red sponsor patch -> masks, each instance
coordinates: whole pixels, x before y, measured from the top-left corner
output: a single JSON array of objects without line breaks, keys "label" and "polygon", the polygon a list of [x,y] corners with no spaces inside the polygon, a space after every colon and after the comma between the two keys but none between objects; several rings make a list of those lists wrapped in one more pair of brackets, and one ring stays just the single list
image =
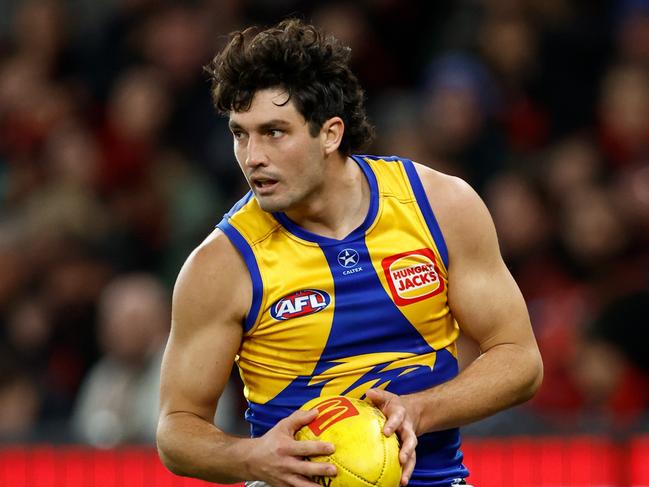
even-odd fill
[{"label": "red sponsor patch", "polygon": [[356,408],[350,401],[343,397],[335,397],[323,401],[315,406],[319,413],[318,415],[308,426],[315,436],[320,436],[326,430],[335,424],[349,417],[359,415],[359,412]]},{"label": "red sponsor patch", "polygon": [[429,248],[422,249],[405,252],[388,257],[382,260],[382,266],[395,303],[400,306],[406,305],[423,300],[440,293],[444,290],[444,282],[440,277],[440,273],[434,252]]}]

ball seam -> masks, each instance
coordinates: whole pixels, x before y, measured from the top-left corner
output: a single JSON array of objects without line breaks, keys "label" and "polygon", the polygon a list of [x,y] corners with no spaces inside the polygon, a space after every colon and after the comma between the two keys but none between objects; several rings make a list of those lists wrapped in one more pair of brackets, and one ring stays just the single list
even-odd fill
[{"label": "ball seam", "polygon": [[[331,459],[335,464],[351,475],[364,482],[371,486],[375,486],[376,484],[365,478],[357,474],[345,466],[341,464],[339,464],[336,458],[332,456]],[[379,478],[380,480],[380,475]]]},{"label": "ball seam", "polygon": [[[387,442],[384,436],[383,438],[382,436],[381,441],[383,448],[383,463],[382,467],[377,483],[381,480],[385,471],[386,465],[386,461],[388,453],[387,452]],[[381,430],[380,434],[383,435],[383,433]]]}]

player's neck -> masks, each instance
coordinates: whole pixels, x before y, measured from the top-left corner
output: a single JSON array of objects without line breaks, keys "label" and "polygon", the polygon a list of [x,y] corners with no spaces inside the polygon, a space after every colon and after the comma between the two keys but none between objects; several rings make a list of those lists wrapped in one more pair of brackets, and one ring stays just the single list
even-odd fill
[{"label": "player's neck", "polygon": [[286,211],[287,216],[303,228],[313,233],[326,237],[341,240],[363,223],[369,209],[370,201],[370,188],[364,173],[357,163],[351,157],[341,157],[333,160],[328,164],[325,177],[321,186],[299,209]]}]

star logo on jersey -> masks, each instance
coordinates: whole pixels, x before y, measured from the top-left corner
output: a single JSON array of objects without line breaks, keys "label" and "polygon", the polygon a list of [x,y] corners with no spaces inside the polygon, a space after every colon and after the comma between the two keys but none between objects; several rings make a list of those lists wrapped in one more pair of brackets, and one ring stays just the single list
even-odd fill
[{"label": "star logo on jersey", "polygon": [[359,260],[359,255],[357,251],[353,249],[346,248],[339,253],[337,257],[339,265],[345,268],[350,268],[354,267],[358,264]]}]

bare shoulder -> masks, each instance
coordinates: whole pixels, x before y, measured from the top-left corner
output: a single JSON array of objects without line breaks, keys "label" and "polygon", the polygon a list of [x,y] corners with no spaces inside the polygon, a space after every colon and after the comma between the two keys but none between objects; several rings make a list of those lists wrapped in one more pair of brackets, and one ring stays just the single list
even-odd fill
[{"label": "bare shoulder", "polygon": [[465,181],[458,177],[448,175],[420,164],[414,164],[436,218],[449,247],[449,252],[463,250],[469,252],[473,250],[483,249],[486,244],[497,245],[493,222],[485,204],[475,190]]},{"label": "bare shoulder", "polygon": [[211,322],[218,316],[220,322],[241,323],[245,317],[251,301],[252,286],[245,262],[235,247],[221,230],[216,229],[191,253],[180,271],[174,288],[172,312],[172,320],[174,328],[190,328]]},{"label": "bare shoulder", "polygon": [[216,405],[230,374],[235,355],[241,343],[243,328],[242,323],[249,308],[251,287],[245,263],[225,234],[216,230],[190,254],[180,272],[174,288],[172,310],[172,325],[161,368],[161,413],[164,418],[175,412],[189,412],[211,422]]},{"label": "bare shoulder", "polygon": [[451,197],[456,196],[460,198],[468,196],[467,193],[475,193],[469,184],[461,178],[446,174],[419,163],[414,163],[417,172],[427,192],[431,191],[438,192],[445,196]]}]

